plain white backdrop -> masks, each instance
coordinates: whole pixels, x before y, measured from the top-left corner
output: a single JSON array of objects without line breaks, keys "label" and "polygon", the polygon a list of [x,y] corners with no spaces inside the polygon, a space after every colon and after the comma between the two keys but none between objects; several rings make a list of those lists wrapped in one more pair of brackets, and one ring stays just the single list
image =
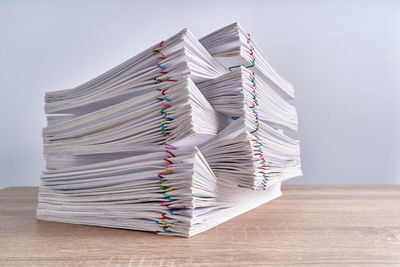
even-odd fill
[{"label": "plain white backdrop", "polygon": [[205,1],[2,1],[0,3],[0,149],[0,188],[8,186],[38,185],[40,173],[44,165],[42,157],[41,130],[45,125],[44,106],[44,92],[74,87],[98,75],[152,45],[187,27],[199,38],[210,32],[238,20],[263,50],[275,67],[294,85],[300,126],[299,132],[292,135],[301,140],[304,177],[294,179],[290,183],[325,184],[400,184],[400,1]]}]

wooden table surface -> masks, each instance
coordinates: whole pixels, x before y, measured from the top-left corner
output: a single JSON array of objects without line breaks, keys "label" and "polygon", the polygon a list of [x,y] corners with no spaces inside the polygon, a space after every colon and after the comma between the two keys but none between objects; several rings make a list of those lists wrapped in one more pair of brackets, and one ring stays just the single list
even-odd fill
[{"label": "wooden table surface", "polygon": [[160,236],[152,233],[39,221],[35,217],[37,188],[29,187],[18,187],[8,188],[0,191],[0,266],[197,266],[218,266],[313,265],[393,265],[400,266],[400,186],[307,186],[287,185],[282,187],[284,196],[214,228],[189,239],[184,238]]}]

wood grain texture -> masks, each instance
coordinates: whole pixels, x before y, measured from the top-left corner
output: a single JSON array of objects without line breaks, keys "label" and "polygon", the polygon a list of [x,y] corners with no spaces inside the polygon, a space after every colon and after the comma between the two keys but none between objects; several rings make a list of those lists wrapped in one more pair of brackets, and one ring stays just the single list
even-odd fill
[{"label": "wood grain texture", "polygon": [[189,239],[163,236],[143,232],[39,221],[35,217],[37,188],[8,188],[0,191],[0,266],[174,266],[238,266],[333,265],[391,265],[400,266],[400,186],[308,186],[288,185],[283,187],[283,196],[278,199],[259,207],[223,224]]}]

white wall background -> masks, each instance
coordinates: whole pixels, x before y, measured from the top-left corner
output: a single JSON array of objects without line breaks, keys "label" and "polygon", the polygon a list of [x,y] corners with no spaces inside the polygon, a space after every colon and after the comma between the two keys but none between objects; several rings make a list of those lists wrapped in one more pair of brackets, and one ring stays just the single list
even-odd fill
[{"label": "white wall background", "polygon": [[0,149],[0,188],[8,186],[39,185],[40,170],[44,167],[41,152],[41,130],[45,123],[43,107],[44,92],[74,87],[111,68],[153,44],[168,37],[187,26],[197,37],[238,20],[252,36],[284,76],[294,84],[296,91],[296,100],[300,121],[300,130],[296,135],[302,142],[303,177],[295,179],[291,183],[336,184],[359,184],[400,183],[400,6],[399,1],[209,1],[4,1],[0,1]]}]

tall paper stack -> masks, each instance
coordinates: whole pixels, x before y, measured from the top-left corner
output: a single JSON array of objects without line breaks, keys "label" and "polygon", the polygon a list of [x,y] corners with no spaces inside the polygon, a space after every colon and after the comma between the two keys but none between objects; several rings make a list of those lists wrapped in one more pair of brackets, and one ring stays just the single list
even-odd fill
[{"label": "tall paper stack", "polygon": [[285,135],[283,130],[297,130],[297,117],[295,108],[286,101],[293,96],[293,89],[268,62],[250,36],[236,22],[198,40],[186,29],[146,50],[107,72],[75,88],[47,93],[45,99],[48,126],[43,130],[44,156],[46,160],[46,169],[42,172],[37,217],[43,220],[149,231],[160,234],[188,237],[204,231],[281,195],[280,186],[282,181],[301,175],[299,142]]}]

